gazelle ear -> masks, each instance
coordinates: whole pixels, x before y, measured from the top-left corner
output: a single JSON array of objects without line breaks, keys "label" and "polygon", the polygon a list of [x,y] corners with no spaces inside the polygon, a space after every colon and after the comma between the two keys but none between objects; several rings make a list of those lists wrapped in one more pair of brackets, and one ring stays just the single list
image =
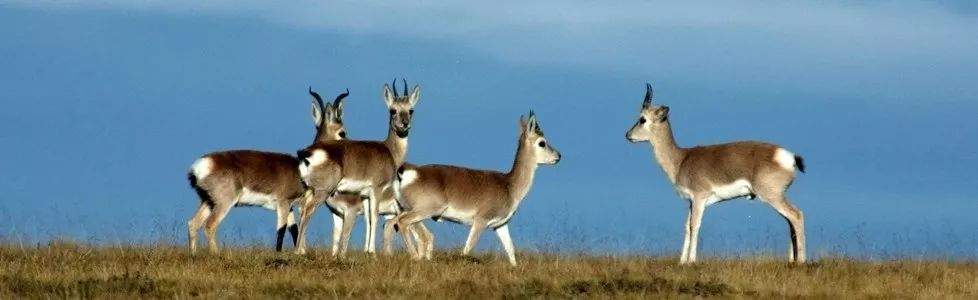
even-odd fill
[{"label": "gazelle ear", "polygon": [[312,118],[314,122],[314,123],[317,127],[322,123],[323,117],[323,112],[316,101],[312,101],[312,110],[311,108]]},{"label": "gazelle ear", "polygon": [[409,98],[409,102],[412,107],[416,104],[420,97],[420,86],[416,84],[412,91]]},{"label": "gazelle ear", "polygon": [[385,103],[388,107],[392,107],[394,100],[395,95],[393,93],[390,86],[386,84],[385,83],[383,94]]},{"label": "gazelle ear", "polygon": [[333,118],[337,121],[342,122],[343,116],[343,103],[342,101],[338,103],[337,103],[335,108],[333,110]]},{"label": "gazelle ear", "polygon": [[520,128],[520,133],[522,133],[526,132],[527,126],[527,118],[526,120],[525,116],[521,115],[520,118],[520,125],[519,130]]}]

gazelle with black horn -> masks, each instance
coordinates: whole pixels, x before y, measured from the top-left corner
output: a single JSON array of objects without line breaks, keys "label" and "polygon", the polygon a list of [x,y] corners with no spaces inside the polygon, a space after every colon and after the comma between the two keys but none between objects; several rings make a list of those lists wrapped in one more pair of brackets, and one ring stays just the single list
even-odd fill
[{"label": "gazelle with black horn", "polygon": [[[349,141],[361,146],[343,146],[343,151],[336,152],[343,155],[342,160],[336,159],[342,166],[343,176],[336,189],[336,193],[330,196],[317,195],[314,202],[302,207],[310,207],[308,217],[304,209],[301,220],[310,219],[318,204],[325,202],[333,212],[334,240],[339,240],[339,244],[334,244],[334,255],[338,249],[341,256],[346,252],[352,225],[362,206],[348,198],[336,198],[340,196],[359,195],[365,199],[367,204],[364,214],[366,223],[365,252],[375,253],[376,229],[380,215],[392,215],[399,212],[392,184],[394,172],[386,174],[376,174],[386,169],[386,164],[375,161],[358,161],[362,160],[386,160],[378,154],[373,154],[375,145],[381,145],[386,149],[393,160],[394,170],[404,162],[407,150],[407,139],[415,106],[420,97],[420,86],[416,85],[409,94],[406,80],[402,80],[404,86],[403,95],[398,95],[396,88],[385,84],[383,92],[384,100],[390,114],[388,135],[386,139],[380,142],[368,141]],[[310,157],[312,165],[304,167],[312,177],[318,176],[314,164],[327,162],[316,158],[314,150],[318,149],[324,155],[328,154],[327,149],[314,145],[299,153]],[[305,223],[300,228],[300,250],[304,249]],[[325,188],[328,184],[312,182],[309,186],[318,185],[317,191]],[[355,151],[365,151],[364,153],[344,154],[346,150]],[[326,160],[336,158],[327,155]]]},{"label": "gazelle with black horn", "polygon": [[803,212],[788,201],[785,192],[796,177],[795,169],[805,172],[802,158],[780,146],[764,142],[747,141],[683,148],[676,144],[670,123],[669,106],[653,105],[653,89],[648,83],[638,122],[626,134],[627,141],[636,142],[648,141],[652,146],[655,159],[661,167],[681,197],[689,201],[689,212],[685,226],[685,236],[680,264],[692,263],[697,260],[698,235],[704,211],[707,206],[722,201],[744,197],[751,199],[758,197],[773,207],[788,222],[791,241],[789,261],[799,263],[806,262]]},{"label": "gazelle with black horn", "polygon": [[[188,223],[188,238],[190,251],[195,253],[197,246],[197,233],[203,224],[210,252],[218,252],[216,237],[217,228],[232,207],[241,206],[257,206],[276,211],[277,215],[277,231],[276,250],[281,252],[285,231],[288,229],[295,244],[298,237],[298,230],[292,210],[292,203],[306,196],[306,188],[299,176],[298,168],[299,162],[295,157],[286,154],[251,150],[232,150],[206,154],[193,163],[188,176],[191,186],[197,193],[200,199],[199,207]],[[338,96],[332,104],[324,104],[318,95],[310,89],[309,93],[317,100],[313,103],[314,111],[323,112],[315,117],[317,133],[315,137],[316,141],[342,140],[346,133],[342,123],[342,100],[349,95],[348,91]]]},{"label": "gazelle with black horn", "polygon": [[[468,254],[473,248],[482,232],[487,228],[493,229],[497,234],[511,264],[516,266],[515,251],[507,228],[511,218],[531,188],[538,164],[556,164],[560,159],[560,153],[547,142],[532,110],[528,118],[520,117],[520,133],[514,164],[508,173],[443,165],[414,166],[406,163],[398,172],[399,202],[405,211],[385,225],[384,237],[386,242],[392,238],[396,226],[402,229],[418,224],[426,219],[446,220],[471,226],[470,233],[462,251],[463,255]],[[410,245],[410,238],[406,230],[401,230],[402,237],[413,257],[430,259],[433,248],[433,235],[423,230],[419,231],[419,244],[417,248]]]}]

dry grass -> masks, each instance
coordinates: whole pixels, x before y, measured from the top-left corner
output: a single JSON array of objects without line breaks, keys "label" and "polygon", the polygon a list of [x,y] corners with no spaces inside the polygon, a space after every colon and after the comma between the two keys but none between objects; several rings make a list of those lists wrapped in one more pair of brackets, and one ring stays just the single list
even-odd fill
[{"label": "dry grass", "polygon": [[347,259],[338,260],[321,251],[304,256],[273,252],[265,249],[227,249],[223,254],[190,256],[183,248],[171,246],[94,247],[65,243],[55,243],[46,246],[25,248],[0,245],[0,299],[25,298],[328,298],[549,298],[692,298],[696,297],[761,298],[978,298],[978,264],[971,262],[917,261],[868,262],[845,259],[825,259],[803,266],[792,266],[775,259],[739,260],[709,260],[693,266],[679,267],[673,257],[626,257],[564,256],[541,254],[520,254],[521,267],[509,267],[502,256],[484,255],[468,257],[440,252],[432,262],[413,262],[404,255],[372,258],[358,253]]}]

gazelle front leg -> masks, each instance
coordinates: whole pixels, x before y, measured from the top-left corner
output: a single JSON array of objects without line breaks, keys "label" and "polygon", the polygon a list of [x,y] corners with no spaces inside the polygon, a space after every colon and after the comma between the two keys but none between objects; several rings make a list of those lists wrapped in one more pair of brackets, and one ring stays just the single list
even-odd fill
[{"label": "gazelle front leg", "polygon": [[689,228],[690,232],[689,237],[689,249],[686,263],[692,263],[696,262],[697,258],[698,241],[699,239],[698,235],[702,219],[705,209],[705,200],[701,198],[697,199],[694,199],[691,204],[690,219],[690,224]]},{"label": "gazelle front leg", "polygon": [[515,257],[515,252],[512,240],[509,233],[508,228],[508,224],[501,226],[494,229],[508,257],[509,261],[512,266],[516,266],[517,264]]},{"label": "gazelle front leg", "polygon": [[348,249],[349,243],[350,238],[353,226],[359,213],[359,212],[351,208],[347,208],[344,212],[340,237],[341,249],[340,247],[339,257],[345,257]]},{"label": "gazelle front leg", "polygon": [[336,213],[332,213],[333,224],[332,233],[332,249],[331,255],[336,257],[339,253],[342,229],[345,224],[344,222],[344,218]]},{"label": "gazelle front leg", "polygon": [[681,253],[680,264],[684,264],[688,263],[689,256],[690,238],[691,233],[690,229],[690,225],[691,225],[690,221],[692,214],[692,202],[690,202],[690,206],[684,226],[684,240]]},{"label": "gazelle front leg", "polygon": [[486,222],[481,220],[475,220],[471,226],[470,232],[467,239],[464,247],[462,251],[462,255],[468,255],[474,247],[482,233],[487,226]]},{"label": "gazelle front leg", "polygon": [[287,201],[278,200],[276,211],[277,216],[276,235],[276,251],[281,253],[283,246],[285,234],[288,229],[287,221],[291,213],[290,210],[290,203],[285,202]]}]

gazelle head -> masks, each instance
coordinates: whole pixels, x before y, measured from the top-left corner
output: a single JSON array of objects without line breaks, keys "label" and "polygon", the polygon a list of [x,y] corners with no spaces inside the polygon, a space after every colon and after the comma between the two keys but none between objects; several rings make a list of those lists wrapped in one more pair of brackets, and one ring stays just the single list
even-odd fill
[{"label": "gazelle head", "polygon": [[319,94],[313,91],[310,85],[309,93],[314,99],[312,103],[312,116],[317,132],[314,143],[320,143],[328,141],[342,140],[346,139],[346,132],[343,123],[343,99],[349,95],[349,90],[341,94],[336,97],[332,104],[323,102]]},{"label": "gazelle head", "polygon": [[533,111],[531,110],[527,119],[521,116],[520,120],[521,138],[521,146],[525,149],[531,149],[534,159],[537,164],[556,164],[561,158],[561,153],[549,144],[537,120]]},{"label": "gazelle head", "polygon": [[300,176],[304,184],[314,190],[314,192],[324,191],[327,193],[333,193],[342,178],[342,168],[338,159],[339,155],[326,144],[313,144],[313,145],[301,150],[296,153],[299,160],[299,170]]},{"label": "gazelle head", "polygon": [[647,82],[647,91],[640,112],[640,116],[636,123],[626,134],[626,139],[632,142],[636,142],[649,141],[655,133],[660,130],[664,130],[665,126],[668,122],[669,106],[653,105],[652,101],[653,95],[653,90],[650,84]]},{"label": "gazelle head", "polygon": [[407,138],[411,125],[411,121],[415,105],[419,99],[420,95],[420,86],[416,84],[409,95],[406,80],[402,79],[403,85],[403,95],[398,95],[396,87],[396,78],[391,86],[384,84],[384,97],[385,103],[389,110],[390,116],[390,128],[399,138]]}]

